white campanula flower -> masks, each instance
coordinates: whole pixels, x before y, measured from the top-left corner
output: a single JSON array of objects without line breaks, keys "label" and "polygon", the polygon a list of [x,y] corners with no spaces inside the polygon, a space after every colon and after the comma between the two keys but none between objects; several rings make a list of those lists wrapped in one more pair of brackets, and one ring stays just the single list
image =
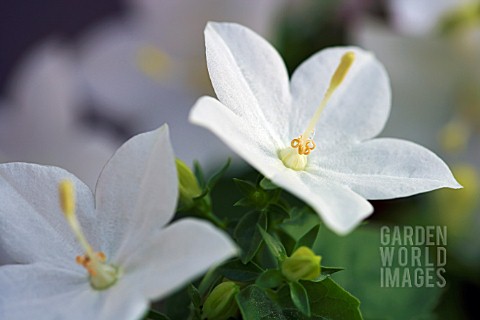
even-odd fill
[{"label": "white campanula flower", "polygon": [[254,25],[264,36],[270,33],[275,15],[286,1],[282,0],[181,0],[169,1],[147,0],[125,0],[128,4],[128,9],[124,15],[114,20],[107,21],[93,28],[81,41],[79,53],[82,71],[94,104],[98,112],[127,126],[130,131],[139,132],[154,129],[159,121],[170,123],[173,144],[177,146],[175,154],[189,164],[195,159],[208,166],[223,162],[230,153],[211,133],[188,122],[188,111],[199,95],[210,94],[210,87],[203,54],[203,42],[201,31],[208,20],[223,19]]},{"label": "white campanula flower", "polygon": [[432,152],[412,142],[390,138],[373,138],[381,132],[389,115],[391,96],[388,77],[383,67],[372,54],[355,47],[326,49],[312,56],[295,71],[290,81],[283,61],[274,48],[258,35],[243,26],[227,23],[209,23],[205,31],[208,70],[218,99],[202,97],[191,111],[190,118],[192,122],[208,128],[261,173],[278,185],[302,199],[317,211],[328,226],[339,233],[347,233],[374,210],[366,199],[386,199],[407,196],[443,187],[460,188],[445,163]]},{"label": "white campanula flower", "polygon": [[59,166],[73,173],[84,181],[89,187],[94,187],[97,177],[105,163],[111,156],[118,145],[116,139],[98,130],[94,130],[81,122],[80,118],[87,104],[84,97],[73,50],[67,45],[61,42],[50,39],[33,48],[17,67],[8,84],[6,94],[0,107],[0,162],[32,162],[47,165]]},{"label": "white campanula flower", "polygon": [[178,187],[174,158],[168,135],[168,129],[165,125],[157,130],[136,136],[124,144],[107,163],[98,180],[95,195],[75,176],[60,168],[22,163],[0,164],[0,245],[16,263],[0,266],[0,319],[139,319],[146,312],[150,300],[163,297],[216,264],[233,255],[236,250],[229,238],[208,223],[193,219],[182,219],[167,226],[173,216],[177,200]]}]

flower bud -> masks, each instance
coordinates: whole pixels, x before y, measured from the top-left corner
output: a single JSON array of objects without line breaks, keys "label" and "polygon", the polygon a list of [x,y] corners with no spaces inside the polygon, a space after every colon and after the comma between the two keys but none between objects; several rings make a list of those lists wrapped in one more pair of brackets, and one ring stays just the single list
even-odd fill
[{"label": "flower bud", "polygon": [[193,198],[194,198],[200,195],[202,191],[199,186],[197,180],[195,176],[191,170],[184,162],[177,158],[175,163],[177,170],[179,182],[179,197],[180,205],[185,208],[191,208],[193,205]]},{"label": "flower bud", "polygon": [[227,281],[222,283],[215,287],[207,298],[203,306],[202,319],[215,320],[225,320],[233,316],[237,313],[238,307],[236,303],[235,298],[236,294],[240,291],[240,287],[232,281]]},{"label": "flower bud", "polygon": [[286,258],[283,262],[281,268],[282,273],[287,279],[291,281],[306,280],[312,280],[316,278],[320,275],[321,269],[320,265],[321,257],[322,256],[318,256],[310,249],[308,247],[302,246],[295,251],[291,256]]}]

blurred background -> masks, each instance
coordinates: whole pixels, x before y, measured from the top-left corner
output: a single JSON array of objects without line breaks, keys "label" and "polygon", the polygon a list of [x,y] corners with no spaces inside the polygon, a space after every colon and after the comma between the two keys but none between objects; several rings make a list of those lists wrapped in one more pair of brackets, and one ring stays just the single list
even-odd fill
[{"label": "blurred background", "polygon": [[[166,122],[170,127],[173,145],[177,155],[190,165],[195,158],[208,170],[214,170],[230,156],[234,159],[229,175],[249,176],[256,175],[207,130],[190,125],[186,117],[198,96],[213,95],[205,64],[203,30],[208,20],[239,22],[265,37],[280,51],[290,72],[311,54],[325,47],[339,45],[357,45],[372,51],[384,63],[391,78],[393,101],[391,116],[382,135],[412,140],[433,150],[447,162],[464,189],[458,191],[441,190],[405,199],[374,202],[375,213],[366,225],[346,237],[338,237],[325,231],[325,245],[316,249],[328,265],[344,266],[348,270],[333,277],[361,300],[365,319],[478,319],[477,295],[480,290],[480,172],[480,0],[93,0],[73,1],[49,0],[1,0],[0,8],[0,162],[22,161],[61,166],[77,175],[92,188],[103,165],[119,145],[135,134],[153,129]],[[443,288],[379,288],[379,227],[383,225],[446,225],[448,229],[447,287]],[[231,179],[225,177],[221,190],[214,193],[218,210],[232,210]],[[0,262],[8,261],[0,250]]]}]

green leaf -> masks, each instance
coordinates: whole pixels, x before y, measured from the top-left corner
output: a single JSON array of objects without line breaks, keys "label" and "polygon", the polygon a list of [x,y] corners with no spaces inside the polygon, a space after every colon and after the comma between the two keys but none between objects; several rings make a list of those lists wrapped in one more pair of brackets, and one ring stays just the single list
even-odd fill
[{"label": "green leaf", "polygon": [[321,272],[320,276],[313,280],[310,280],[314,282],[319,282],[324,280],[330,276],[332,274],[344,270],[344,268],[336,267],[329,267],[321,266]]},{"label": "green leaf", "polygon": [[201,305],[201,299],[200,294],[197,288],[192,284],[191,283],[188,287],[188,294],[194,306],[194,307],[199,308]]},{"label": "green leaf", "polygon": [[289,218],[289,214],[286,208],[281,205],[281,204],[273,202],[274,203],[270,203],[267,209],[269,217],[272,221],[276,221],[275,225],[281,224],[284,220]]},{"label": "green leaf", "polygon": [[293,303],[297,308],[297,309],[305,315],[309,317],[310,317],[311,313],[310,309],[309,298],[305,289],[303,285],[298,282],[289,282],[290,294]]},{"label": "green leaf", "polygon": [[[300,281],[307,293],[309,300],[311,318],[315,319],[356,320],[363,320],[359,307],[360,302],[353,296],[338,285],[332,279],[328,278],[321,282]],[[284,287],[276,293],[276,299],[284,311],[284,314],[290,314],[292,308],[296,308],[296,304],[294,304],[290,286]],[[303,319],[307,317],[303,316],[296,319]],[[385,316],[377,319],[385,319]]]},{"label": "green leaf", "polygon": [[253,319],[258,320],[286,320],[286,319],[279,305],[272,301],[262,289],[255,285],[250,285],[242,290],[236,297],[239,308],[243,318],[247,320]]},{"label": "green leaf", "polygon": [[309,317],[307,317],[301,313],[301,312],[296,309],[292,309],[286,308],[288,309],[283,309],[283,313],[287,320],[331,320],[333,319],[328,319],[326,318],[313,315],[312,315]]},{"label": "green leaf", "polygon": [[248,196],[249,196],[255,192],[257,188],[256,189],[256,185],[249,181],[233,178],[233,180],[235,184],[239,189],[243,195]]},{"label": "green leaf", "polygon": [[262,270],[256,265],[252,263],[243,264],[239,259],[236,259],[226,263],[218,268],[219,274],[233,281],[242,282],[247,282],[254,281],[261,274]]},{"label": "green leaf", "polygon": [[317,214],[306,208],[298,209],[300,208],[294,208],[290,210],[290,214],[291,218],[286,220],[278,227],[290,236],[296,241],[300,240],[303,237],[308,233],[311,229],[320,224],[320,219]]},{"label": "green leaf", "polygon": [[293,251],[294,251],[300,247],[305,246],[309,248],[312,248],[317,238],[319,231],[320,227],[321,226],[317,225],[313,228],[302,237],[298,240]]},{"label": "green leaf", "polygon": [[283,283],[284,279],[284,277],[279,269],[270,269],[265,271],[257,278],[255,283],[260,287],[265,288],[275,288],[279,286]]},{"label": "green leaf", "polygon": [[159,312],[152,309],[150,309],[143,319],[146,320],[170,320],[170,318],[164,314]]},{"label": "green leaf", "polygon": [[234,203],[234,205],[232,206],[239,207],[245,207],[250,208],[255,207],[255,203],[252,202],[250,198],[244,197],[246,198],[243,198]]},{"label": "green leaf", "polygon": [[240,192],[246,197],[237,202],[233,205],[238,206],[254,207],[260,209],[265,208],[268,204],[270,200],[269,196],[263,189],[259,188],[253,183],[249,181],[238,179],[233,179],[236,185],[240,190]]},{"label": "green leaf", "polygon": [[206,184],[205,176],[202,168],[199,162],[195,160],[194,163],[194,174],[201,188],[205,188]]},{"label": "green leaf", "polygon": [[260,182],[260,186],[265,190],[270,190],[279,189],[277,188],[279,187],[274,184],[268,179],[264,177]]},{"label": "green leaf", "polygon": [[202,170],[198,162],[194,162],[194,173],[196,177],[200,187],[202,188],[202,192],[197,196],[192,199],[197,200],[195,201],[200,201],[204,198],[208,199],[207,202],[210,203],[209,195],[214,187],[223,176],[226,171],[231,163],[231,159],[229,158],[224,166],[218,171],[212,175],[206,183],[205,178]]},{"label": "green leaf", "polygon": [[231,159],[229,157],[228,159],[224,166],[218,171],[211,176],[207,183],[206,187],[210,190],[212,190],[214,187],[223,176],[229,167],[231,163]]},{"label": "green leaf", "polygon": [[221,279],[221,275],[218,273],[217,268],[210,268],[202,279],[198,287],[198,290],[201,296],[205,296],[208,292],[210,292],[214,285]]},{"label": "green leaf", "polygon": [[363,319],[359,308],[360,304],[359,300],[342,288],[330,278],[328,278],[321,282],[302,282],[310,300],[311,312],[312,314],[320,317],[324,317],[328,319],[345,320],[359,320]]},{"label": "green leaf", "polygon": [[281,242],[274,237],[268,233],[259,225],[257,225],[257,227],[267,246],[270,250],[273,255],[280,261],[283,261],[286,257],[286,251],[284,247]]},{"label": "green leaf", "polygon": [[234,237],[242,250],[241,253],[241,261],[244,263],[251,261],[260,247],[263,240],[262,236],[260,232],[256,226],[259,225],[265,227],[267,226],[267,219],[265,213],[259,213],[255,211],[245,214],[237,225],[234,231]]}]

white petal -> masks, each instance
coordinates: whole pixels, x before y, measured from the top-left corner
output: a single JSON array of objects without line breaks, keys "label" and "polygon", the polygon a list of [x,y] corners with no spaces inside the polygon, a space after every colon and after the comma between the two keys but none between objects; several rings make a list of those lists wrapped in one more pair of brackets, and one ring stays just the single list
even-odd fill
[{"label": "white petal", "polygon": [[334,148],[345,147],[353,143],[374,137],[382,130],[388,117],[391,103],[391,95],[388,77],[384,68],[372,54],[355,47],[343,47],[323,50],[302,63],[294,73],[291,81],[292,101],[292,110],[290,114],[290,140],[302,133],[322,100],[331,78],[340,61],[343,54],[348,51],[355,51],[355,60],[343,82],[334,93],[322,114],[316,128],[315,141],[319,152]]},{"label": "white petal", "polygon": [[75,183],[77,203],[77,216],[88,239],[94,247],[98,246],[99,242],[93,205],[93,196],[89,188],[74,176],[63,169],[52,167],[21,163],[10,163],[0,165],[0,225],[0,244],[9,256],[18,263],[25,263],[41,261],[68,267],[74,266],[81,270],[75,263],[75,257],[84,252],[78,245],[74,235],[67,223],[61,210],[58,198],[58,185],[61,180],[68,179]]},{"label": "white petal", "polygon": [[[53,132],[58,134],[58,130],[63,130],[72,123],[75,112],[82,102],[79,86],[79,80],[76,73],[73,52],[67,47],[58,42],[50,40],[35,48],[22,63],[13,76],[9,93],[12,104],[18,109],[16,115],[31,127],[40,127],[45,135]],[[25,128],[11,128],[19,131]],[[53,116],[56,121],[51,121]]]},{"label": "white petal", "polygon": [[236,24],[226,23],[213,23],[209,22],[205,30],[207,63],[210,77],[218,99],[245,122],[252,122],[252,126],[261,126],[263,130],[269,132],[272,139],[278,139],[279,133],[276,132],[285,126],[288,121],[288,115],[283,111],[290,102],[290,95],[288,85],[288,76],[284,63],[274,48],[262,38],[247,28]]},{"label": "white petal", "polygon": [[90,287],[79,294],[71,298],[67,305],[69,308],[63,308],[60,319],[67,319],[78,320],[89,319],[122,320],[141,319],[148,309],[149,305],[148,300],[135,289],[126,284],[122,277],[111,287],[103,291],[92,290]]},{"label": "white petal", "polygon": [[103,166],[115,149],[112,141],[106,139],[105,134],[99,140],[97,131],[95,139],[88,135],[90,129],[84,127],[75,121],[76,109],[82,105],[83,99],[80,92],[80,84],[72,51],[59,43],[52,41],[47,41],[33,51],[16,71],[11,82],[10,95],[7,109],[0,110],[0,149],[4,155],[3,162],[12,161],[33,162],[42,164],[59,166],[68,170],[84,180],[88,185],[93,187]]},{"label": "white petal", "polygon": [[[59,269],[52,265],[40,263],[25,265],[9,265],[0,267],[0,319],[61,319],[60,314],[68,309],[76,297],[82,292],[90,289],[86,274],[70,271],[63,269]],[[71,310],[73,316],[75,310]]]},{"label": "white petal", "polygon": [[160,228],[168,222],[173,216],[177,199],[178,185],[173,152],[169,139],[168,126],[164,125],[156,130],[135,136],[122,145],[106,165],[99,178],[96,190],[96,207],[101,220],[102,234],[109,248],[105,248],[107,255],[117,253],[117,249],[122,245],[133,247],[151,235],[152,230]]},{"label": "white petal", "polygon": [[319,159],[312,171],[318,170],[319,173],[348,186],[356,192],[369,199],[385,199],[408,196],[444,187],[455,188],[461,188],[446,164],[431,151],[415,143],[398,139],[382,138],[369,141],[356,145],[350,150]]},{"label": "white petal", "polygon": [[277,154],[279,148],[269,136],[264,127],[258,127],[258,123],[249,121],[241,116],[236,114],[216,99],[209,97],[201,97],[191,110],[189,118],[192,123],[202,126],[210,130],[215,134],[229,147],[238,154],[251,165],[268,177],[272,176],[278,170],[284,167]]},{"label": "white petal", "polygon": [[124,261],[119,261],[120,265],[124,266],[125,274],[125,282],[129,282],[131,287],[139,290],[152,299],[157,299],[163,297],[202,274],[210,267],[223,261],[236,254],[237,250],[235,246],[225,233],[221,232],[210,224],[196,219],[183,219],[163,229],[161,233],[145,242],[143,247],[133,253]]},{"label": "white petal", "polygon": [[57,320],[66,319],[78,320],[87,319],[103,319],[107,320],[138,319],[145,313],[148,307],[147,299],[141,295],[133,288],[129,288],[121,279],[113,286],[106,290],[98,291],[91,288],[86,272],[76,273],[58,269],[51,265],[41,264],[31,265],[11,265],[0,268],[0,319],[53,319]]},{"label": "white petal", "polygon": [[[80,54],[82,71],[88,86],[98,106],[105,110],[99,110],[111,117],[124,121],[138,118],[139,111],[155,109],[161,106],[165,96],[170,94],[168,86],[172,87],[171,69],[170,60],[165,60],[164,78],[158,79],[149,76],[142,71],[139,65],[142,50],[153,45],[139,33],[135,26],[127,19],[126,21],[110,21],[93,30],[83,39]],[[164,51],[164,47],[157,49]]]},{"label": "white petal", "polygon": [[363,220],[373,212],[373,208],[370,203],[347,187],[306,172],[296,172],[290,169],[285,169],[285,171],[273,177],[272,181],[279,186],[290,192],[311,206],[320,215],[327,226],[339,234],[345,234],[349,232]]},{"label": "white petal", "polygon": [[[457,101],[459,83],[463,83],[465,76],[465,61],[458,54],[450,42],[443,37],[406,37],[393,30],[386,28],[384,24],[372,19],[363,19],[362,24],[358,24],[353,35],[355,41],[363,47],[374,52],[378,58],[385,66],[389,74],[394,92],[390,117],[381,135],[385,137],[395,137],[413,141],[436,151],[440,151],[439,140],[439,133],[453,115],[452,105]],[[448,74],[448,77],[431,76],[438,74]]]}]

